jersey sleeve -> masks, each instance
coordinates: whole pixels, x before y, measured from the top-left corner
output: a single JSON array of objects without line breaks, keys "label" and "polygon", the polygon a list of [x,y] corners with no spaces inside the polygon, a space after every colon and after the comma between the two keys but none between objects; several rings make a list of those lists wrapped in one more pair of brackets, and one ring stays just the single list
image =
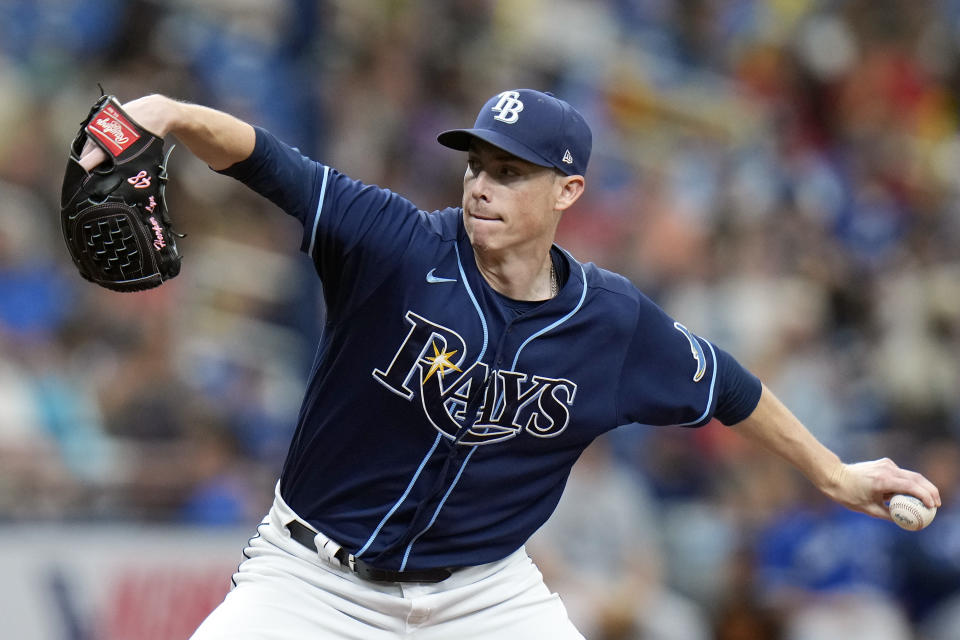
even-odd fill
[{"label": "jersey sleeve", "polygon": [[714,418],[727,425],[735,424],[748,416],[755,408],[760,399],[761,383],[732,356],[709,341],[695,334],[647,300],[642,300],[633,337],[627,351],[618,391],[618,408],[620,420],[624,423],[634,422],[651,425],[702,426]]},{"label": "jersey sleeve", "polygon": [[321,170],[323,166],[302,155],[296,148],[288,146],[260,127],[254,127],[256,136],[254,149],[247,158],[218,172],[235,178],[276,205],[285,212],[295,217],[303,223],[306,219],[317,192]]},{"label": "jersey sleeve", "polygon": [[[389,274],[396,260],[406,248],[424,214],[407,200],[388,190],[356,181],[334,169],[310,159],[261,128],[256,127],[256,144],[250,157],[220,172],[237,179],[300,221],[304,229],[301,249],[311,257],[323,282],[328,303],[361,296]],[[348,281],[349,287],[340,285]]]}]

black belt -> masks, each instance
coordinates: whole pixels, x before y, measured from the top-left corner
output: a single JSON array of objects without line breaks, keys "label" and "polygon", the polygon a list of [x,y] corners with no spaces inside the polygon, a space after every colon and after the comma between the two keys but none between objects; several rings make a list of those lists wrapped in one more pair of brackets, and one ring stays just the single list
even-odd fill
[{"label": "black belt", "polygon": [[[372,581],[395,582],[412,582],[435,583],[440,582],[451,576],[453,571],[447,568],[438,568],[400,571],[381,569],[372,566],[360,559],[353,558],[342,546],[334,555],[343,567],[352,571],[361,578]],[[315,539],[316,532],[297,521],[292,521],[287,526],[292,539],[318,554]]]}]

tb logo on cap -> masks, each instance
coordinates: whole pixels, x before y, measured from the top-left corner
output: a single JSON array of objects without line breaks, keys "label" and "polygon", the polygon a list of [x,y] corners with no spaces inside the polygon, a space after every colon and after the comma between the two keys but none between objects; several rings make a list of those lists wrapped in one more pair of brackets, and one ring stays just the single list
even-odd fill
[{"label": "tb logo on cap", "polygon": [[510,124],[514,123],[518,120],[519,114],[524,108],[523,102],[519,98],[519,93],[515,91],[506,91],[500,94],[498,103],[492,107],[492,111],[496,112],[494,119]]}]

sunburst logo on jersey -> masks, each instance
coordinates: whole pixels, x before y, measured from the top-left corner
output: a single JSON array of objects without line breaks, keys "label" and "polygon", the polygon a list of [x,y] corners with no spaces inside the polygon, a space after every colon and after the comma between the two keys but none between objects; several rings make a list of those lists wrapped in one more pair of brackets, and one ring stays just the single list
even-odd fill
[{"label": "sunburst logo on jersey", "polygon": [[438,349],[435,341],[432,345],[435,356],[426,356],[424,359],[431,365],[423,381],[424,382],[430,379],[432,375],[439,370],[441,377],[449,370],[460,372],[462,370],[449,359],[456,354],[458,350],[454,350],[441,353]]}]

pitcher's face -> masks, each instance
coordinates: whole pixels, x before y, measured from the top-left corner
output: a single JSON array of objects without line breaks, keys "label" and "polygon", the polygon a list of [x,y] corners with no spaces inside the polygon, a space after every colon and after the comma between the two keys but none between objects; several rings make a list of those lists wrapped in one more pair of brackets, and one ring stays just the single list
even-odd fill
[{"label": "pitcher's face", "polygon": [[552,241],[561,212],[558,204],[562,195],[565,177],[553,169],[530,163],[480,140],[476,140],[468,152],[467,168],[464,175],[462,207],[465,227],[472,244],[476,249],[497,251],[549,237],[548,245]]}]

